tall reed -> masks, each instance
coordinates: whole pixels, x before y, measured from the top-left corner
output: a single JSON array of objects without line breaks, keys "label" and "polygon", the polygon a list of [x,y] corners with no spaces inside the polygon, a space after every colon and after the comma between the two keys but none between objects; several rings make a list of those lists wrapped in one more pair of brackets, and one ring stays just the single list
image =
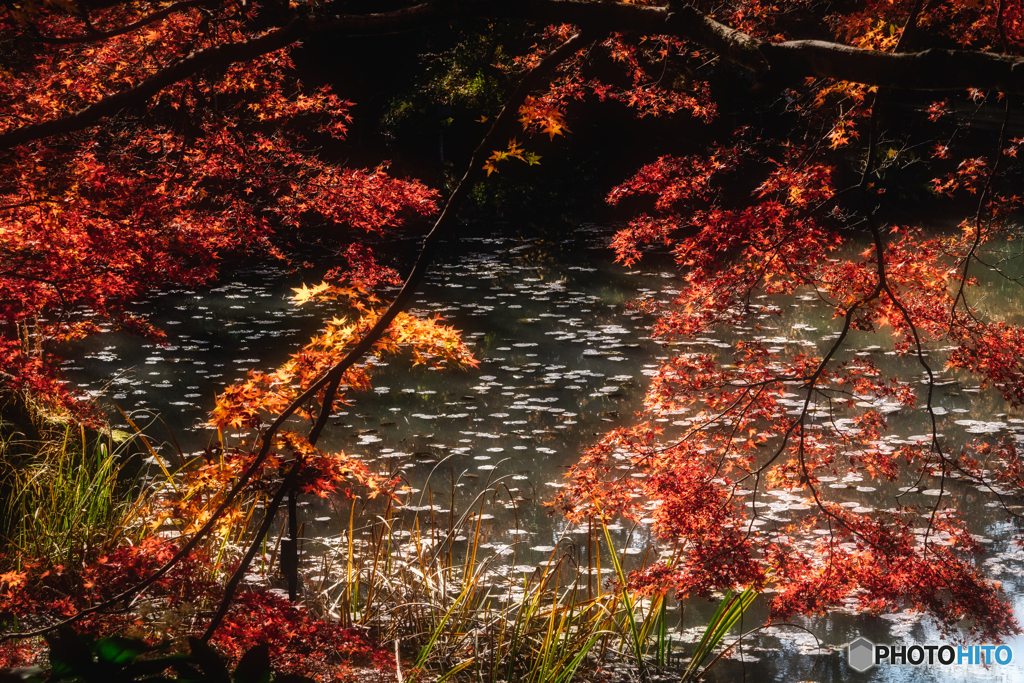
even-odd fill
[{"label": "tall reed", "polygon": [[43,563],[68,565],[80,561],[105,547],[114,547],[130,529],[136,528],[144,497],[127,471],[128,439],[117,440],[108,432],[105,436],[90,434],[83,425],[66,424],[48,431],[41,440],[30,441],[12,433],[0,442],[0,467],[4,467],[3,478],[8,494],[4,509],[5,527],[3,534],[8,557],[30,557]]},{"label": "tall reed", "polygon": [[[381,643],[394,643],[405,683],[457,681],[544,683],[566,683],[582,671],[607,662],[629,662],[646,679],[649,669],[675,667],[676,677],[686,668],[667,622],[667,595],[661,594],[642,600],[629,589],[626,574],[608,528],[598,520],[584,545],[561,540],[545,561],[526,571],[517,571],[519,527],[512,530],[513,542],[484,557],[482,551],[486,502],[495,503],[504,485],[500,483],[477,496],[461,515],[418,505],[401,506],[391,500],[366,526],[358,527],[355,503],[337,508],[338,536],[326,539],[314,565],[306,569],[308,601],[322,613],[371,631]],[[740,602],[731,601],[716,615],[686,674],[696,675],[756,594],[748,589]],[[614,587],[601,590],[601,555],[613,567]],[[590,578],[597,574],[597,591]]]}]

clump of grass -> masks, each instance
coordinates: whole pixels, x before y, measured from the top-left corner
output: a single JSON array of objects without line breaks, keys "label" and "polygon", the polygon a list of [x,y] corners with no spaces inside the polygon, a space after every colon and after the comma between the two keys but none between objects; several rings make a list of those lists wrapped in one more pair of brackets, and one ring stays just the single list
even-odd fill
[{"label": "clump of grass", "polygon": [[75,565],[117,546],[126,535],[140,528],[146,492],[138,483],[139,463],[133,458],[135,435],[88,425],[72,415],[55,413],[22,392],[5,392],[0,398],[0,492],[4,501],[0,508],[0,554],[5,558],[4,564],[16,569],[25,562],[38,566]]},{"label": "clump of grass", "polygon": [[133,478],[126,476],[127,440],[118,441],[109,433],[104,436],[89,433],[83,425],[65,424],[45,432],[42,439],[31,442],[10,434],[0,442],[0,466],[4,467],[3,480],[8,493],[4,511],[5,526],[3,530],[4,550],[7,557],[31,557],[33,561],[49,565],[78,563],[104,549],[116,546],[127,531],[133,527],[142,503],[143,494],[135,489]]}]

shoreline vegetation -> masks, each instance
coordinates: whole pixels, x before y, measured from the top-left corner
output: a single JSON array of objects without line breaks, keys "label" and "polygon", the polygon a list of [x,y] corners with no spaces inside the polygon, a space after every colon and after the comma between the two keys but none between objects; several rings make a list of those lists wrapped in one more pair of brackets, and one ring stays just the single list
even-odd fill
[{"label": "shoreline vegetation", "polygon": [[223,584],[256,534],[256,510],[268,505],[266,492],[237,500],[223,516],[223,523],[191,556],[145,592],[121,608],[88,615],[70,626],[26,640],[10,635],[49,627],[144,580],[174,553],[176,537],[188,535],[206,521],[219,499],[211,486],[210,463],[198,458],[172,473],[144,431],[121,432],[48,414],[26,396],[7,396],[5,414],[30,419],[25,425],[4,420],[0,456],[5,501],[0,569],[0,618],[5,638],[0,644],[0,667],[11,680],[87,680],[96,673],[67,653],[93,651],[90,662],[113,656],[115,680],[138,680],[163,665],[181,680],[205,680],[187,658],[221,658],[220,671],[265,657],[279,681],[302,675],[319,681],[373,678],[403,682],[460,680],[559,683],[581,679],[619,679],[629,673],[651,681],[669,675],[689,680],[729,651],[718,647],[757,594],[753,589],[725,597],[694,652],[681,650],[676,622],[683,620],[664,593],[629,590],[622,549],[615,549],[607,526],[591,523],[584,542],[560,542],[539,566],[516,572],[516,545],[483,559],[481,527],[487,505],[503,504],[515,510],[516,502],[503,481],[490,482],[464,511],[436,513],[432,495],[428,514],[390,494],[372,502],[355,490],[332,500],[340,533],[330,538],[302,539],[301,600],[289,603],[280,566],[282,540],[288,541],[281,513],[252,566],[228,613],[207,646],[200,638],[223,595]]}]

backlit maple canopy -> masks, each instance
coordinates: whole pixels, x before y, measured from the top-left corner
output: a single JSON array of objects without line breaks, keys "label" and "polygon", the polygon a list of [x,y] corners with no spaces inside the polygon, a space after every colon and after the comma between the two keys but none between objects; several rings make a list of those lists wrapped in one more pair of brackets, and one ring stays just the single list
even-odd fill
[{"label": "backlit maple canopy", "polygon": [[[537,161],[530,136],[570,138],[572,107],[614,102],[641,117],[676,116],[714,123],[722,113],[721,73],[742,73],[749,91],[774,93],[768,110],[789,128],[781,135],[748,127],[721,135],[688,156],[649,152],[649,162],[609,193],[609,204],[641,207],[614,243],[620,261],[633,264],[651,242],[671,249],[685,283],[670,305],[639,304],[659,317],[653,332],[666,342],[692,338],[724,325],[742,326],[779,309],[772,297],[812,292],[832,309],[837,333],[825,348],[786,354],[754,341],[737,344],[731,357],[678,353],[666,361],[651,385],[641,423],[609,434],[582,459],[560,504],[572,516],[609,512],[653,518],[653,533],[679,550],[674,559],[633,578],[643,588],[693,594],[740,585],[777,585],[773,617],[827,610],[854,596],[866,609],[904,605],[927,611],[948,626],[970,615],[978,631],[995,638],[1018,628],[995,586],[968,559],[977,546],[953,510],[903,508],[861,515],[831,501],[818,483],[826,471],[892,479],[908,467],[940,478],[954,474],[981,481],[988,469],[1019,483],[1020,459],[1014,444],[981,444],[972,458],[942,442],[932,401],[937,362],[926,350],[949,344],[947,363],[996,386],[1012,407],[1024,401],[1024,333],[1014,321],[987,320],[972,307],[972,271],[983,243],[1004,234],[1019,199],[1011,190],[1017,146],[1008,112],[1024,90],[1024,9],[1018,0],[978,3],[870,0],[848,7],[816,2],[622,3],[573,0],[453,0],[351,14],[347,2],[127,2],[101,7],[5,2],[0,24],[4,48],[0,86],[0,346],[6,384],[61,395],[47,380],[45,344],[89,332],[106,323],[146,327],[123,313],[122,305],[158,282],[199,283],[214,277],[221,254],[241,249],[275,251],[274,232],[320,223],[379,233],[409,216],[434,214],[440,194],[413,180],[393,178],[384,167],[350,170],[317,154],[321,141],[344,138],[351,104],[325,87],[309,87],[296,70],[291,56],[305,38],[379,35],[483,18],[522,20],[537,34],[535,50],[506,59],[501,68],[526,74],[548,57],[549,79],[514,106],[519,125],[473,162],[472,172],[501,173],[508,163]],[[224,425],[260,424],[299,392],[280,388],[297,375],[323,397],[325,414],[353,353],[385,349],[407,329],[435,346],[426,353],[473,364],[449,332],[353,297],[376,267],[367,254],[354,251],[352,274],[298,293],[356,301],[363,324],[335,323],[276,377],[262,376],[226,392],[214,417]],[[952,238],[937,236],[878,214],[888,182],[912,157],[929,175],[936,196],[969,194],[976,203]],[[924,388],[882,376],[869,360],[839,363],[836,356],[851,332],[885,329],[896,353],[918,360]],[[958,99],[999,101],[1007,113],[996,141],[986,149],[960,148],[950,116]],[[807,497],[809,510],[782,533],[761,534],[741,491],[757,493],[769,483]],[[870,405],[883,400],[927,407],[933,438],[895,453],[878,445],[887,418]],[[654,422],[684,407],[697,411],[686,432],[666,444]],[[892,115],[899,90],[938,91],[933,104],[916,96],[913,114]],[[935,143],[923,151],[894,144],[933,123]],[[740,177],[758,179],[750,193],[728,192]],[[811,419],[822,401],[834,409],[832,420]],[[830,531],[814,548],[802,541],[818,528]],[[458,211],[460,183],[444,214]],[[929,520],[923,534],[913,524],[923,511]],[[851,234],[867,241],[851,254]],[[802,398],[788,411],[792,391]]]}]

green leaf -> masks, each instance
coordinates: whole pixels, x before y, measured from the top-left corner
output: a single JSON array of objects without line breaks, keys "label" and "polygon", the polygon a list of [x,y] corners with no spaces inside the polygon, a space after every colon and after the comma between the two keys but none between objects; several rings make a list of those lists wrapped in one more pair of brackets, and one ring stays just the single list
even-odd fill
[{"label": "green leaf", "polygon": [[142,654],[154,649],[141,640],[113,636],[101,639],[95,642],[93,650],[100,661],[116,664],[130,664]]}]

